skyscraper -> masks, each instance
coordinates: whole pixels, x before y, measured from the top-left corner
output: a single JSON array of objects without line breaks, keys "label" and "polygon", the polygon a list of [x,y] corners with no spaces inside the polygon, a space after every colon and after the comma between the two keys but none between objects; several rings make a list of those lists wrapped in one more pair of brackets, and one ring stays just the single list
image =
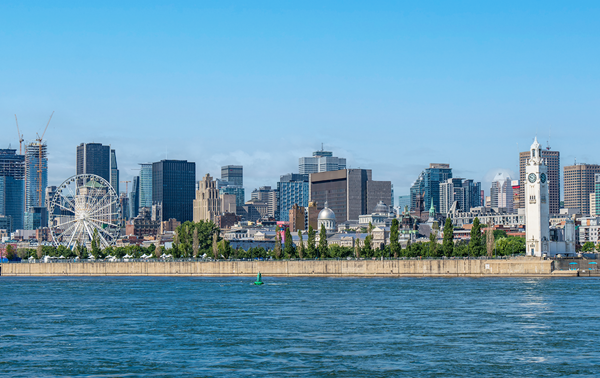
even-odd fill
[{"label": "skyscraper", "polygon": [[26,146],[25,165],[25,200],[24,229],[33,230],[47,224],[47,218],[43,219],[47,214],[45,203],[45,191],[48,181],[47,147],[44,143],[35,142]]},{"label": "skyscraper", "polygon": [[[133,177],[131,193],[130,191],[129,196],[129,218],[133,218],[137,217],[139,213],[140,195],[140,177],[138,176]],[[151,204],[150,206],[146,206],[147,208],[151,208]]]},{"label": "skyscraper", "polygon": [[507,212],[513,212],[513,203],[514,197],[512,187],[512,181],[510,177],[502,174],[497,174],[493,181],[490,189],[491,205],[492,208],[505,208]]},{"label": "skyscraper", "polygon": [[299,159],[299,174],[307,174],[340,170],[346,169],[346,159],[342,158],[334,157],[332,152],[322,150],[320,151],[314,151],[312,157],[303,157]]},{"label": "skyscraper", "polygon": [[[549,204],[550,214],[558,214],[560,211],[560,195],[561,191],[560,172],[560,152],[551,150],[548,148],[541,150],[542,158],[545,159],[548,169]],[[518,208],[524,208],[525,203],[524,198],[525,193],[526,167],[527,161],[530,157],[530,151],[519,153],[519,176],[520,188]]]},{"label": "skyscraper", "polygon": [[0,149],[0,216],[11,217],[9,233],[17,229],[24,229],[25,172],[25,157],[22,155],[17,155],[15,149]]},{"label": "skyscraper", "polygon": [[334,212],[339,223],[349,220],[358,220],[359,215],[369,214],[373,213],[379,201],[383,201],[386,205],[392,202],[392,186],[390,181],[373,181],[371,169],[346,169],[334,171],[317,173],[309,175],[310,202],[317,202],[317,208],[320,210],[324,208],[325,202],[328,202],[328,207]]},{"label": "skyscraper", "polygon": [[421,173],[413,185],[410,190],[411,200],[411,210],[416,210],[418,200],[416,199],[422,194],[425,207],[427,209],[432,205],[432,200],[436,211],[440,212],[440,184],[452,178],[452,170],[449,166],[449,164],[432,164]]},{"label": "skyscraper", "polygon": [[576,164],[578,165],[566,166],[564,168],[564,208],[579,208],[582,214],[586,215],[590,215],[590,193],[594,192],[595,188],[595,175],[600,173],[600,165],[592,164]]},{"label": "skyscraper", "polygon": [[151,208],[153,195],[152,194],[152,181],[153,163],[142,163],[141,166],[139,180],[139,208],[146,207]]},{"label": "skyscraper", "polygon": [[110,183],[117,193],[118,195],[119,193],[119,172],[118,168],[117,163],[116,153],[114,149],[110,149]]},{"label": "skyscraper", "polygon": [[152,164],[152,199],[153,205],[162,205],[162,217],[161,221],[173,218],[180,222],[193,221],[193,203],[195,195],[195,163],[184,160],[163,160]]},{"label": "skyscraper", "polygon": [[309,175],[291,173],[280,176],[280,180],[277,184],[279,220],[282,221],[289,221],[289,210],[295,205],[302,207],[307,207],[308,205],[310,195],[309,188]]},{"label": "skyscraper", "polygon": [[[112,185],[111,176],[111,151],[110,146],[106,146],[99,143],[81,143],[77,148],[77,159],[76,164],[77,174],[93,174],[101,177]],[[116,165],[116,155],[114,155],[115,159],[115,167]],[[116,191],[117,188],[113,186]]]},{"label": "skyscraper", "polygon": [[231,186],[232,185],[243,186],[243,166],[237,165],[227,165],[221,167],[221,180],[229,182]]}]

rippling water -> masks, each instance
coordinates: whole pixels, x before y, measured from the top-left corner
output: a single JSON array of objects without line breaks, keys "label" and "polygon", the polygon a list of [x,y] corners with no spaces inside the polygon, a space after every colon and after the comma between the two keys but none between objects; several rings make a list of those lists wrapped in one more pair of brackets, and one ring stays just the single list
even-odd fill
[{"label": "rippling water", "polygon": [[0,374],[14,376],[344,376],[352,377],[423,376],[600,376],[600,308],[597,297],[600,280],[593,279],[443,279],[429,278],[417,279],[265,278],[266,286],[251,286],[252,278],[15,278],[1,277]]}]

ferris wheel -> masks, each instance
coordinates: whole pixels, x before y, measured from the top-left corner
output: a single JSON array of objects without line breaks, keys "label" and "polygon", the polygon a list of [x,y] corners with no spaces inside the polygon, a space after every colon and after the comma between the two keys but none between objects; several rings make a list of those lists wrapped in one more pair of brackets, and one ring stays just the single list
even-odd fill
[{"label": "ferris wheel", "polygon": [[83,174],[73,176],[64,181],[57,189],[50,203],[50,220],[49,225],[54,246],[62,245],[71,249],[78,245],[86,245],[96,238],[99,248],[105,248],[114,244],[119,235],[120,229],[119,223],[121,218],[118,194],[108,181],[99,176],[91,174]]}]

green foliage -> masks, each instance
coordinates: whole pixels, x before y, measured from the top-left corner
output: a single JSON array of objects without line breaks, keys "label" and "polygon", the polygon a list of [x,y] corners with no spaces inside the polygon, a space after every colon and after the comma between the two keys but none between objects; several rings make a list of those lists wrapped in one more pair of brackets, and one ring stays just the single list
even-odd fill
[{"label": "green foliage", "polygon": [[297,249],[298,251],[298,257],[301,259],[305,258],[304,257],[304,248],[302,231],[300,230],[298,230],[298,236],[299,240]]},{"label": "green foliage", "polygon": [[594,243],[589,241],[585,243],[584,243],[581,249],[584,252],[590,252],[594,251],[595,247]]},{"label": "green foliage", "polygon": [[5,251],[6,257],[9,260],[15,260],[17,257],[17,252],[13,246],[9,244],[8,244]]},{"label": "green foliage", "polygon": [[501,238],[505,238],[508,236],[506,232],[507,231],[501,230],[494,230],[493,233],[494,239],[497,240]]},{"label": "green foliage", "polygon": [[496,255],[501,256],[509,256],[515,254],[524,254],[526,250],[525,242],[525,238],[521,237],[514,237],[508,236],[508,237],[497,239],[495,242]]},{"label": "green foliage", "polygon": [[[213,257],[218,257],[218,252],[217,243],[221,240],[220,235],[220,229],[211,221],[190,222],[188,221],[177,227],[173,244],[173,249],[171,253],[175,257],[180,257],[184,258],[207,254],[209,256]],[[197,237],[197,253],[195,250],[195,241]],[[216,240],[213,244],[213,237],[216,233]]]},{"label": "green foliage", "polygon": [[367,258],[371,258],[375,256],[374,255],[372,247],[372,235],[369,233],[365,238],[363,242],[363,245],[361,251],[361,257]]},{"label": "green foliage", "polygon": [[443,255],[447,257],[453,256],[454,252],[454,239],[453,241],[454,233],[454,228],[450,217],[447,217],[445,223],[443,231]]},{"label": "green foliage", "polygon": [[430,233],[429,242],[429,251],[428,255],[435,258],[440,257],[438,245],[437,240],[437,231],[434,231]]},{"label": "green foliage", "polygon": [[390,253],[394,256],[392,257],[397,258],[400,253],[402,248],[399,242],[399,223],[398,219],[394,218],[391,225],[390,232],[390,247],[389,245]]},{"label": "green foliage", "polygon": [[319,256],[317,257],[326,257],[328,254],[328,250],[327,235],[326,230],[324,224],[321,225],[319,240],[319,244],[318,251]]},{"label": "green foliage", "polygon": [[479,256],[483,255],[484,251],[484,247],[482,242],[482,238],[480,222],[477,216],[473,222],[473,224],[470,235],[469,250],[469,255],[474,256]]},{"label": "green foliage", "polygon": [[295,257],[295,250],[290,230],[288,227],[285,231],[285,235],[284,252],[285,258],[289,259]]},{"label": "green foliage", "polygon": [[315,246],[316,234],[313,228],[309,225],[307,240],[306,257],[311,259],[316,257],[316,250]]}]

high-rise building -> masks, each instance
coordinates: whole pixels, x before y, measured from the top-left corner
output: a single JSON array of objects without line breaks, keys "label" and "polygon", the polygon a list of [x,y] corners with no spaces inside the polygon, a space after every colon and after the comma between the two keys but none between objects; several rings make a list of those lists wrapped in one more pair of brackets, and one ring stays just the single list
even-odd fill
[{"label": "high-rise building", "polygon": [[404,195],[398,197],[398,208],[402,211],[404,211],[405,207],[408,206],[410,210],[411,204],[410,199],[410,195]]},{"label": "high-rise building", "polygon": [[564,208],[579,208],[582,214],[589,215],[590,211],[589,194],[595,191],[595,175],[600,173],[600,165],[592,164],[576,164],[578,165],[566,166],[564,168]]},{"label": "high-rise building", "polygon": [[373,213],[379,201],[383,201],[385,204],[392,203],[392,186],[390,181],[372,181],[372,171],[369,169],[346,169],[342,170],[310,174],[309,179],[310,201],[316,202],[319,210],[323,209],[326,201],[328,203],[328,207],[335,213],[338,223],[344,222],[348,220],[357,220],[360,215]]},{"label": "high-rise building", "polygon": [[297,174],[292,173],[280,176],[280,180],[277,184],[277,190],[279,198],[278,203],[279,215],[278,219],[281,221],[289,221],[289,210],[295,205],[303,207],[309,206],[308,205],[310,195],[309,188],[309,176],[304,174]]},{"label": "high-rise building", "polygon": [[0,216],[4,216],[10,219],[8,232],[13,232],[17,229],[24,229],[25,184],[25,156],[16,154],[16,150],[12,149],[0,149]]},{"label": "high-rise building", "polygon": [[110,182],[111,186],[115,189],[116,193],[119,194],[119,172],[117,163],[116,152],[113,148],[110,151]]},{"label": "high-rise building", "polygon": [[47,216],[47,212],[40,209],[45,207],[45,192],[48,182],[48,172],[47,147],[44,143],[35,142],[26,146],[25,163],[25,202],[24,229],[31,230],[36,229],[39,224],[47,224],[47,219],[42,219],[39,217]]},{"label": "high-rise building", "polygon": [[227,165],[221,167],[221,180],[229,182],[231,186],[232,185],[243,186],[243,166],[237,165]]},{"label": "high-rise building", "polygon": [[[547,148],[542,150],[542,158],[545,159],[548,169],[549,202],[550,214],[558,214],[560,211],[560,195],[561,191],[560,172],[560,155],[559,151],[554,151]],[[518,204],[518,208],[524,208],[525,201],[524,200],[525,191],[526,169],[527,161],[530,157],[530,151],[519,153],[519,162],[520,170],[519,181],[521,184],[519,190],[519,198],[521,199]]]},{"label": "high-rise building", "polygon": [[490,190],[491,204],[491,208],[505,208],[507,212],[513,212],[513,198],[512,181],[510,177],[501,175],[497,175],[493,182]]},{"label": "high-rise building", "polygon": [[278,193],[277,189],[273,189],[269,186],[263,186],[258,189],[255,189],[251,194],[251,199],[256,199],[260,201],[268,203],[268,217],[276,218],[278,211]]},{"label": "high-rise building", "polygon": [[195,195],[195,163],[184,160],[163,160],[152,164],[152,199],[153,205],[161,206],[160,219],[155,219],[161,221],[173,218],[180,222],[193,221],[193,202]]},{"label": "high-rise building", "polygon": [[[99,143],[81,143],[77,148],[76,164],[77,174],[93,174],[101,177],[112,185],[111,176],[111,150],[110,146],[106,146]],[[115,157],[115,166],[116,164],[116,154]],[[117,188],[113,186],[116,191]]]},{"label": "high-rise building", "polygon": [[139,207],[145,207],[152,208],[152,181],[152,163],[144,163],[139,166],[141,166],[139,180],[139,198],[138,196],[139,203]]},{"label": "high-rise building", "polygon": [[595,207],[596,212],[591,214],[591,216],[596,216],[600,215],[600,174],[596,174],[595,177],[595,187],[593,200],[594,204],[594,209]]},{"label": "high-rise building", "polygon": [[334,157],[332,152],[322,150],[320,151],[314,151],[312,157],[303,157],[299,159],[299,174],[308,174],[346,169],[346,159],[342,158]]},{"label": "high-rise building", "polygon": [[[131,193],[130,191],[129,196],[129,218],[136,218],[139,214],[140,202],[140,177],[138,176],[133,177]],[[151,208],[151,204],[150,206],[146,206],[146,208]]]},{"label": "high-rise building", "polygon": [[432,202],[437,212],[440,210],[440,183],[446,182],[448,179],[452,178],[452,170],[449,166],[449,164],[432,164],[421,173],[413,185],[410,190],[411,200],[411,210],[417,210],[419,200],[419,196],[422,196],[422,201],[428,209]]},{"label": "high-rise building", "polygon": [[471,208],[481,206],[480,193],[481,183],[468,179],[467,180],[460,178],[451,178],[440,184],[440,207],[439,212],[446,215],[450,210],[455,201],[458,205],[458,209],[467,212],[471,210]]},{"label": "high-rise building", "polygon": [[211,221],[216,223],[217,218],[222,212],[222,208],[221,195],[217,186],[217,182],[207,173],[198,184],[198,188],[193,204],[193,222],[206,221]]}]

